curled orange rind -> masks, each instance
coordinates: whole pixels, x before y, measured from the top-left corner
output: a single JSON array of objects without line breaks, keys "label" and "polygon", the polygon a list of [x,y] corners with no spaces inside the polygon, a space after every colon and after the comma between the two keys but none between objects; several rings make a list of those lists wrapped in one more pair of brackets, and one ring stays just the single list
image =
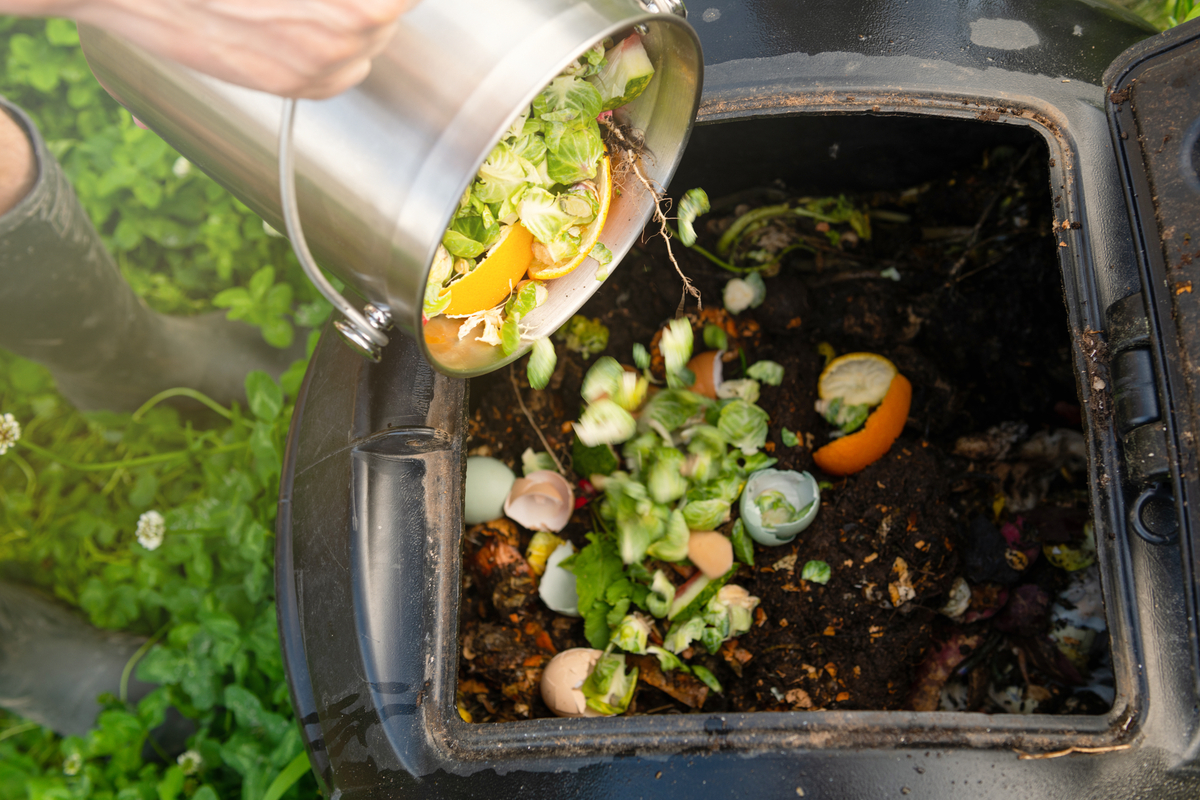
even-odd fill
[{"label": "curled orange rind", "polygon": [[911,403],[912,393],[911,383],[898,372],[893,378],[881,403],[867,418],[864,427],[855,433],[844,436],[818,449],[812,456],[818,467],[830,475],[843,476],[857,473],[886,454],[905,426]]}]

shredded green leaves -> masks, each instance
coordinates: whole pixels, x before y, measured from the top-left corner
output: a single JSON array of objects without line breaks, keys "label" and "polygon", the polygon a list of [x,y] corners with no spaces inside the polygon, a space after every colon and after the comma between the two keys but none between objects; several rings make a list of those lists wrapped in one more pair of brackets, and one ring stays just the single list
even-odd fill
[{"label": "shredded green leaves", "polygon": [[827,584],[831,576],[831,570],[829,566],[826,562],[817,560],[810,560],[803,566],[801,577],[804,580],[814,582],[822,585]]},{"label": "shredded green leaves", "polygon": [[535,389],[544,389],[548,383],[554,371],[557,359],[553,344],[547,338],[541,338],[534,341],[528,364],[528,377],[531,387]]},{"label": "shredded green leaves", "polygon": [[680,202],[678,216],[678,235],[680,240],[685,246],[690,247],[695,243],[697,236],[693,223],[697,217],[709,211],[711,207],[706,193],[700,188],[693,188],[685,193]]}]

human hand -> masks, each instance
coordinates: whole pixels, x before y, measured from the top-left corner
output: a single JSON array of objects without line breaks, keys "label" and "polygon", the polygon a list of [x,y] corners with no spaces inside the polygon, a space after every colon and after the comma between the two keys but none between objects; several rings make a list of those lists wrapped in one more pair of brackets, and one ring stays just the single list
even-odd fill
[{"label": "human hand", "polygon": [[363,80],[370,70],[370,59],[382,51],[395,31],[397,17],[418,0],[0,0],[0,10],[18,14],[69,16],[115,33],[151,52],[228,82],[284,96],[315,98],[331,97]]}]

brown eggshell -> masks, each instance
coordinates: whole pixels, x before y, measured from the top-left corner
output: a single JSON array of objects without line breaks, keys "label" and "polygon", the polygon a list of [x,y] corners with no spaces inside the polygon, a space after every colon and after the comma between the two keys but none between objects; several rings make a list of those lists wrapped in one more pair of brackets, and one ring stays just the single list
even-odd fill
[{"label": "brown eggshell", "polygon": [[733,563],[733,550],[731,540],[717,531],[694,531],[690,534],[688,546],[688,558],[705,576],[711,579],[717,578],[729,571]]},{"label": "brown eggshell", "polygon": [[718,390],[722,382],[722,362],[720,357],[724,351],[707,351],[694,356],[688,363],[687,368],[695,374],[695,382],[690,389],[695,393],[710,399],[716,399]]},{"label": "brown eggshell", "polygon": [[581,687],[599,658],[603,655],[603,651],[589,648],[572,648],[557,654],[545,668],[541,681],[541,692],[544,701],[551,711],[560,717],[594,717],[603,715],[587,707]]}]

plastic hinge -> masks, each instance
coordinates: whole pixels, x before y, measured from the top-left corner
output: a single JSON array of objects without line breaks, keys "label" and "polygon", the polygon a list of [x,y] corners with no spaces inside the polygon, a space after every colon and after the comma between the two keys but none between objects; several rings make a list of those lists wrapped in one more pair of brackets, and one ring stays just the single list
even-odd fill
[{"label": "plastic hinge", "polygon": [[1129,477],[1135,484],[1142,485],[1163,481],[1169,479],[1170,471],[1165,424],[1160,421],[1135,428],[1123,437],[1124,460]]},{"label": "plastic hinge", "polygon": [[1115,353],[1138,347],[1149,347],[1151,343],[1149,321],[1145,311],[1142,293],[1138,292],[1121,299],[1110,305],[1106,312],[1106,336],[1110,352]]},{"label": "plastic hinge", "polygon": [[1127,475],[1134,484],[1144,486],[1165,480],[1170,474],[1166,432],[1161,416],[1157,379],[1151,351],[1151,330],[1140,291],[1117,301],[1106,310],[1107,337],[1111,357],[1110,366],[1113,384],[1114,423],[1121,438]]},{"label": "plastic hinge", "polygon": [[1149,348],[1139,347],[1118,353],[1112,360],[1111,370],[1113,382],[1114,420],[1121,435],[1125,435],[1135,428],[1160,420],[1161,416],[1153,360]]}]

